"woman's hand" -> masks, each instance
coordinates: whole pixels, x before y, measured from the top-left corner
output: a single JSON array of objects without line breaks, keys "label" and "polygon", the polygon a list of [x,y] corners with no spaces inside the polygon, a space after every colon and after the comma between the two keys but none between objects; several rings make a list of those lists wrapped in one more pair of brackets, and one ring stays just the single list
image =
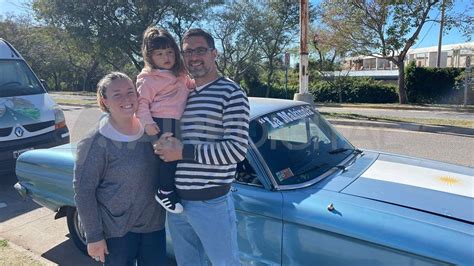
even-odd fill
[{"label": "woman's hand", "polygon": [[87,251],[89,255],[90,256],[96,261],[101,261],[99,262],[105,263],[105,255],[109,253],[107,247],[106,241],[103,239],[101,240],[96,242],[90,243],[87,244]]},{"label": "woman's hand", "polygon": [[157,124],[153,123],[154,124],[149,124],[145,125],[145,131],[147,135],[152,136],[157,135],[160,131],[160,130]]}]

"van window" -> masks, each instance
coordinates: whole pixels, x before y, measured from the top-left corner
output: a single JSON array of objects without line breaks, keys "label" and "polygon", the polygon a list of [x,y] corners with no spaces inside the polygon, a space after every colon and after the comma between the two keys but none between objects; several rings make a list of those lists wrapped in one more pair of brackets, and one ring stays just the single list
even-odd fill
[{"label": "van window", "polygon": [[0,97],[6,97],[27,95],[40,94],[45,93],[45,91],[40,84],[38,80],[24,61],[16,60],[0,60]]}]

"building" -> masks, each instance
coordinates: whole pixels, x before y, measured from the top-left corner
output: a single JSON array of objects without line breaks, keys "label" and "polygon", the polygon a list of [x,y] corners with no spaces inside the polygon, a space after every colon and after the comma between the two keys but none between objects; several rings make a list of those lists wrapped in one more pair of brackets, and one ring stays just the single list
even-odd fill
[{"label": "building", "polygon": [[[396,80],[398,77],[398,69],[396,65],[385,59],[372,56],[359,56],[355,57],[348,57],[343,60],[342,67],[342,71],[336,74],[346,73],[349,76],[358,76],[371,77],[375,79],[386,80]],[[441,54],[440,67],[453,67],[457,68],[466,66],[466,57],[474,55],[474,42],[468,42],[459,44],[443,45],[441,48]],[[421,67],[436,67],[438,50],[437,46],[410,49],[405,59],[405,65],[412,61],[416,61],[416,66]]]}]

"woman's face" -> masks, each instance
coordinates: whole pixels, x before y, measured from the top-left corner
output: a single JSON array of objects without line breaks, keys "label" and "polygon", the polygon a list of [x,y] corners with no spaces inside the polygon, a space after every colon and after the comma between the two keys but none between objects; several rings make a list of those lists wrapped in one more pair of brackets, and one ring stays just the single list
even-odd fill
[{"label": "woman's face", "polygon": [[137,93],[133,84],[130,80],[124,79],[116,79],[111,82],[106,91],[105,95],[106,97],[101,99],[108,109],[112,117],[117,118],[128,118],[133,117],[137,109],[138,105],[138,100]]}]

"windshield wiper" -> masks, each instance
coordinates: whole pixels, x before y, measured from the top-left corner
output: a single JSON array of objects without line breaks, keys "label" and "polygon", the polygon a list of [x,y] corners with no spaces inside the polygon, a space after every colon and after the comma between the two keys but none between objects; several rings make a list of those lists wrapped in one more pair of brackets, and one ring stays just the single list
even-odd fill
[{"label": "windshield wiper", "polygon": [[315,166],[310,168],[304,170],[304,171],[298,172],[294,175],[296,176],[300,176],[308,173],[318,169],[322,167],[319,166]]},{"label": "windshield wiper", "polygon": [[346,148],[338,148],[328,152],[330,154],[337,154],[351,150],[352,151],[357,154],[363,153],[362,152],[362,151],[358,149]]}]

